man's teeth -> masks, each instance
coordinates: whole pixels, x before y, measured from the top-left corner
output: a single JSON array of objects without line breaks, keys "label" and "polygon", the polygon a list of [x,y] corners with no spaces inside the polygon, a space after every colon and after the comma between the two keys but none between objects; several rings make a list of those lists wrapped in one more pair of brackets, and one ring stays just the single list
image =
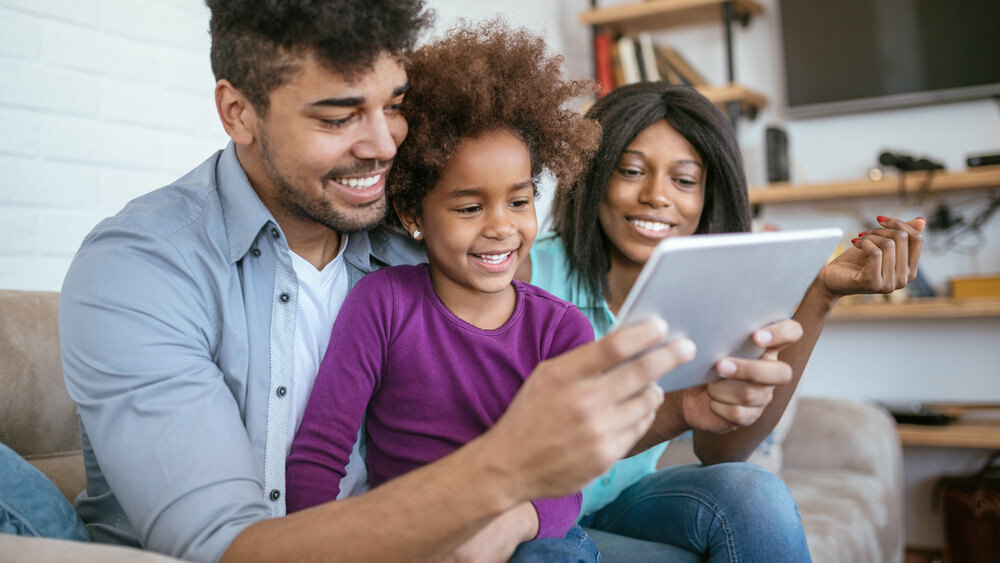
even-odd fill
[{"label": "man's teeth", "polygon": [[474,255],[480,260],[492,264],[497,264],[501,263],[507,259],[511,254],[511,252],[507,252],[502,254],[496,254],[492,255],[488,254],[480,254]]},{"label": "man's teeth", "polygon": [[366,189],[376,184],[381,179],[381,174],[376,174],[378,175],[360,178],[335,178],[334,180],[339,183],[353,189]]},{"label": "man's teeth", "polygon": [[665,231],[670,228],[670,224],[655,221],[635,220],[629,219],[630,223],[637,226],[642,229],[656,232]]}]

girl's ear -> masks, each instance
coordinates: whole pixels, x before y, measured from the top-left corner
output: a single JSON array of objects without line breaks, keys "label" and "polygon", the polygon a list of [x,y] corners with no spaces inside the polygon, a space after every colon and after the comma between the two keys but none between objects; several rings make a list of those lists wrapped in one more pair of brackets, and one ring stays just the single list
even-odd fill
[{"label": "girl's ear", "polygon": [[394,204],[394,210],[403,227],[407,230],[414,239],[419,240],[422,238],[420,222],[419,217],[415,216],[412,212],[402,210],[398,205]]}]

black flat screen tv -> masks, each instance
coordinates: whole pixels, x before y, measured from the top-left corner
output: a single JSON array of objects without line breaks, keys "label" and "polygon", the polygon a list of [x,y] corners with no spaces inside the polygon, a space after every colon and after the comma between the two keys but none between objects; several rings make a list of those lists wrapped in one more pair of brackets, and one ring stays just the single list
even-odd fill
[{"label": "black flat screen tv", "polygon": [[857,112],[966,99],[1000,96],[1000,0],[779,0],[786,88],[786,114],[792,118]]}]

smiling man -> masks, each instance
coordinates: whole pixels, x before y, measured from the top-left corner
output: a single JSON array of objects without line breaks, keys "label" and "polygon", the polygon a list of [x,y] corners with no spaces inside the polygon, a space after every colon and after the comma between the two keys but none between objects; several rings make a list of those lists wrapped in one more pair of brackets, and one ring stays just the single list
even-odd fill
[{"label": "smiling man", "polygon": [[[216,107],[232,143],[174,183],[137,199],[88,234],[65,279],[60,306],[60,333],[67,386],[79,409],[88,483],[76,506],[95,540],[137,546],[193,560],[295,560],[321,558],[354,561],[441,560],[484,528],[534,498],[562,496],[577,490],[627,452],[649,427],[662,396],[650,383],[686,357],[675,347],[650,348],[665,336],[664,324],[648,322],[539,365],[496,426],[454,453],[369,492],[285,516],[285,460],[342,301],[355,282],[376,267],[424,260],[409,241],[377,227],[386,212],[384,177],[408,129],[399,109],[408,84],[402,61],[429,18],[421,0],[292,0],[265,3],[253,0],[209,0]],[[365,489],[365,472],[357,444],[341,487],[347,494]]]}]

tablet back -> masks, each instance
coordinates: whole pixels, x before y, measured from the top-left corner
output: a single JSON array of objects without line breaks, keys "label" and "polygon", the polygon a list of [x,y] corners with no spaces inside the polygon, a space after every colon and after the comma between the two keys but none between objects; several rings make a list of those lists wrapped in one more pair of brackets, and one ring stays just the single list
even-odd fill
[{"label": "tablet back", "polygon": [[833,228],[779,232],[703,235],[669,238],[660,243],[643,269],[619,312],[617,326],[633,323],[653,315],[659,315],[669,323],[668,341],[687,336],[697,347],[697,355],[692,361],[664,374],[658,383],[667,392],[709,382],[718,378],[713,365],[724,357],[757,358],[763,351],[749,339],[752,333],[768,324],[790,317],[812,281],[831,255],[843,234],[841,230]]}]

